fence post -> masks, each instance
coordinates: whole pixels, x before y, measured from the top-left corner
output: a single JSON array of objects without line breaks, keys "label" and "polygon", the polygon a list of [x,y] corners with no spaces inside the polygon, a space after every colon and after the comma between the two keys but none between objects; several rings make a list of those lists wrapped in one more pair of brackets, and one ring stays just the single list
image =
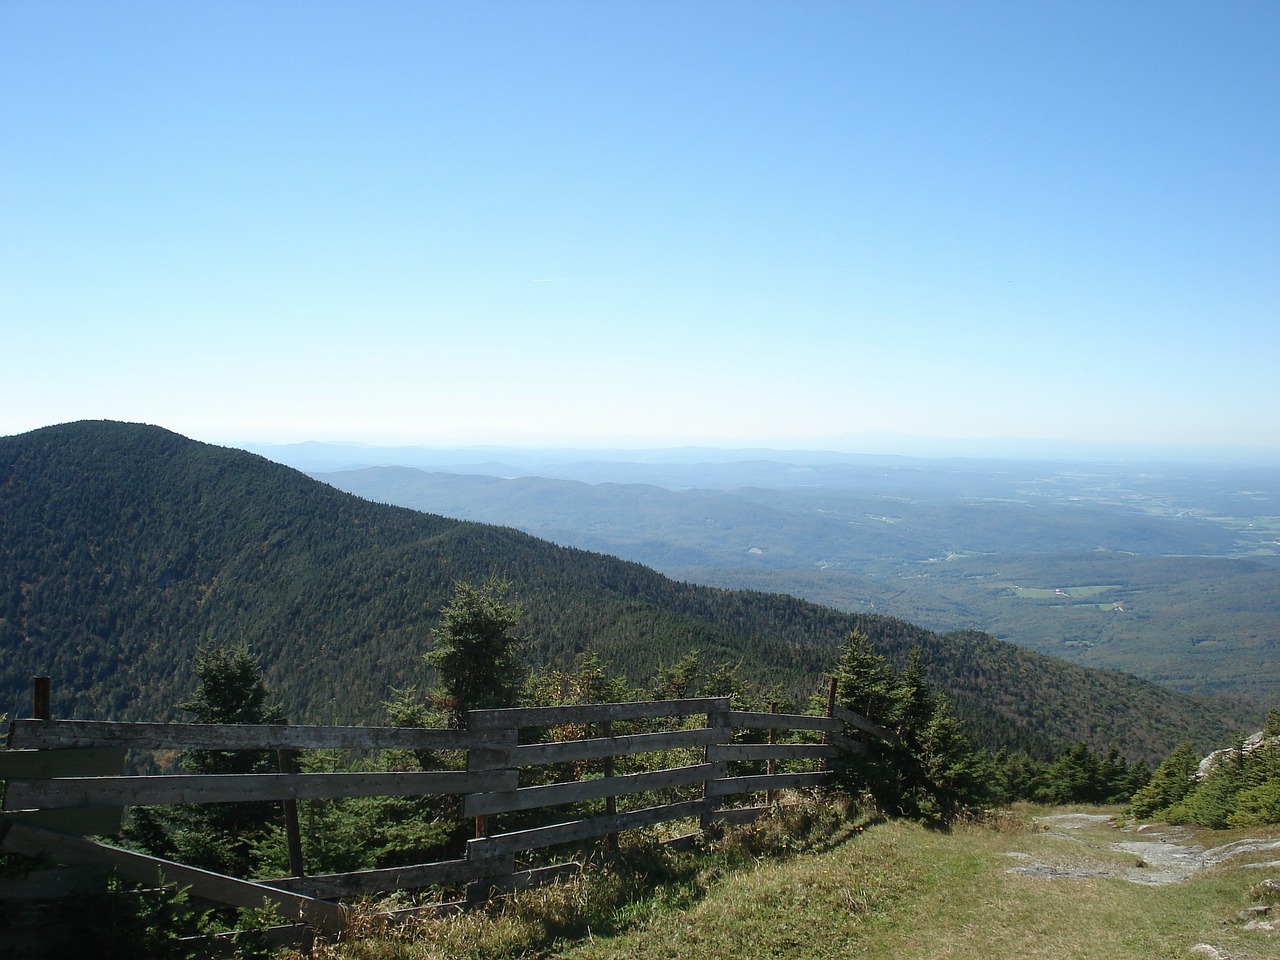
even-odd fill
[{"label": "fence post", "polygon": [[[828,684],[825,715],[829,718],[834,717],[835,712],[837,689],[837,679],[834,675],[828,678]],[[821,758],[818,764],[818,769],[825,772],[830,766],[826,758]],[[827,744],[832,743],[832,734],[828,732],[823,732],[822,743]]]},{"label": "fence post", "polygon": [[[291,876],[300,877],[305,876],[305,866],[303,856],[297,801],[292,798],[281,800],[284,817],[287,847]],[[290,749],[282,748],[277,750],[277,766],[280,773],[285,774],[297,773],[296,752]],[[288,719],[283,719],[277,722],[281,725],[288,725]]]},{"label": "fence post", "polygon": [[[602,765],[602,775],[607,780],[615,775],[615,757],[611,754],[603,758]],[[605,798],[606,815],[613,816],[617,814],[617,805],[616,796],[611,794]],[[606,836],[605,841],[610,851],[617,853],[619,848],[619,836],[616,832]],[[612,737],[612,722],[604,719],[599,726],[600,737],[607,738]]]},{"label": "fence post", "polygon": [[[704,809],[701,819],[702,830],[708,830],[714,823],[714,816],[721,801],[711,793],[710,786],[713,781],[723,779],[727,770],[727,762],[723,760],[710,761],[713,745],[707,745],[703,756],[712,767],[704,784]],[[719,735],[716,739],[714,745],[727,745],[733,741],[733,733],[729,718],[729,698],[722,698],[718,706],[707,712],[707,726],[718,731]]]},{"label": "fence post", "polygon": [[[471,747],[467,750],[466,767],[469,772],[477,772],[509,769],[514,767],[513,751],[518,743],[518,728],[502,717],[502,711],[468,711],[463,717],[463,725],[466,730],[484,734],[489,744],[482,748]],[[503,865],[485,880],[471,882],[466,889],[466,900],[474,904],[487,898],[494,879],[511,871],[513,861],[508,856],[505,862],[498,858],[493,862]],[[475,838],[481,839],[489,835],[491,831],[488,816],[478,815],[475,819]]]},{"label": "fence post", "polygon": [[33,703],[32,718],[39,720],[51,720],[51,679],[47,676],[35,676],[33,680]]},{"label": "fence post", "polygon": [[[768,743],[771,745],[776,745],[778,741],[778,732],[776,727],[771,727],[768,734]],[[776,759],[770,758],[766,764],[766,773],[771,776],[776,774]],[[771,807],[776,797],[776,791],[772,790],[766,791],[766,805]],[[776,715],[779,711],[779,706],[776,700],[770,702],[770,713]]]}]

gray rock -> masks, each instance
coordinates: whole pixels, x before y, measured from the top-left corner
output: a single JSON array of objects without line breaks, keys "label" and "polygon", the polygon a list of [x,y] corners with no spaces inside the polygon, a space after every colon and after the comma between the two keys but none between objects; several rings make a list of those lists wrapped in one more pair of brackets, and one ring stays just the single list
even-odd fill
[{"label": "gray rock", "polygon": [[1193,779],[1198,780],[1204,779],[1216,764],[1234,755],[1238,749],[1247,755],[1265,747],[1280,747],[1280,737],[1265,737],[1261,730],[1245,738],[1239,748],[1233,746],[1212,752],[1201,760]]}]

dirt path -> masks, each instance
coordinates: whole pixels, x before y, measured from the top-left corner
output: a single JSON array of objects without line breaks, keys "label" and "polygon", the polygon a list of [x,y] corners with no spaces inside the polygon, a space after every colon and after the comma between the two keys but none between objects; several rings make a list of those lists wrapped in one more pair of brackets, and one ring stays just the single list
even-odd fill
[{"label": "dirt path", "polygon": [[[1069,839],[1094,848],[1127,855],[1109,862],[1098,858],[1089,858],[1088,862],[1049,862],[1025,853],[1010,853],[1011,857],[1023,862],[1009,872],[1041,877],[1088,877],[1109,876],[1120,877],[1135,883],[1154,886],[1184,881],[1201,870],[1244,854],[1276,850],[1280,853],[1280,840],[1242,840],[1209,850],[1190,841],[1190,833],[1180,827],[1147,825],[1118,827],[1111,816],[1092,814],[1064,814],[1043,818],[1038,822],[1049,828],[1046,835]],[[1098,839],[1101,829],[1140,838],[1114,840]],[[1258,866],[1280,866],[1280,860]]]}]

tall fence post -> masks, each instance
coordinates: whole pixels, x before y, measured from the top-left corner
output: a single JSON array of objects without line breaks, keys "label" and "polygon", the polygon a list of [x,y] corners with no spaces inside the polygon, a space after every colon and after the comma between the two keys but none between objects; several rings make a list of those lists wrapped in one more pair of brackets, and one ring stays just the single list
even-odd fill
[{"label": "tall fence post", "polygon": [[[828,678],[825,716],[832,719],[835,715],[837,692],[837,679],[834,675]],[[833,738],[831,732],[823,732],[822,742],[827,745],[833,743]],[[826,758],[821,758],[818,764],[818,769],[824,771],[828,770],[830,766]]]},{"label": "tall fence post", "polygon": [[[704,785],[704,809],[701,819],[701,828],[706,831],[714,824],[716,812],[721,802],[719,798],[711,789],[712,782],[723,779],[727,771],[727,762],[722,759],[711,759],[715,755],[712,745],[707,745],[705,756],[711,767]],[[707,726],[718,731],[714,745],[726,745],[733,741],[733,730],[730,723],[728,698],[723,698],[718,706],[707,712]]]},{"label": "tall fence post", "polygon": [[[770,727],[768,734],[768,743],[771,745],[776,745],[778,741],[778,732],[776,727]],[[766,773],[770,776],[776,774],[776,759],[770,758],[766,764]],[[776,791],[771,789],[766,792],[766,806],[772,806],[776,798]],[[776,700],[770,702],[770,713],[775,716],[779,711],[779,706]]]},{"label": "tall fence post", "polygon": [[[602,758],[602,775],[606,780],[613,777],[615,773],[615,757],[611,754]],[[606,815],[613,816],[617,814],[617,805],[616,796],[611,794],[605,799]],[[616,832],[606,836],[605,841],[610,851],[616,853],[619,849],[619,836]],[[599,725],[599,733],[602,738],[612,738],[612,722],[604,719]]]},{"label": "tall fence post", "polygon": [[51,679],[47,676],[35,676],[33,680],[33,701],[32,718],[39,720],[51,720]]},{"label": "tall fence post", "polygon": [[[281,800],[284,817],[287,849],[291,876],[300,877],[305,876],[305,867],[303,855],[297,800],[292,798]],[[277,766],[280,774],[292,774],[298,772],[296,751],[290,749],[282,748],[277,750]],[[282,725],[288,725],[288,719],[277,721]]]},{"label": "tall fence post", "polygon": [[[467,751],[466,764],[468,772],[483,772],[516,768],[512,753],[518,742],[519,729],[503,717],[501,711],[470,711],[464,716],[463,725],[465,729],[478,733],[483,732],[488,743],[485,747],[472,747]],[[466,899],[472,903],[487,899],[492,882],[500,873],[510,873],[513,862],[509,856],[506,861],[495,860],[495,873],[484,880],[467,884]],[[489,817],[478,814],[475,818],[475,836],[477,840],[490,836],[491,830]],[[503,866],[499,872],[497,864]]]}]

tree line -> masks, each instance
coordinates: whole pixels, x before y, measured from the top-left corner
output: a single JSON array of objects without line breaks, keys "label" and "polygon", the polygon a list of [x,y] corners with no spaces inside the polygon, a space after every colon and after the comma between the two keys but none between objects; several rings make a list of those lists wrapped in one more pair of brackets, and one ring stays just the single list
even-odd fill
[{"label": "tree line", "polygon": [[151,721],[172,718],[194,685],[195,652],[233,637],[254,649],[280,706],[297,722],[375,723],[386,689],[429,686],[433,677],[415,654],[428,644],[457,581],[481,583],[495,571],[512,583],[524,610],[525,658],[536,671],[570,670],[589,652],[637,686],[694,650],[708,663],[734,663],[745,682],[790,705],[802,703],[835,660],[850,629],[859,629],[898,670],[917,649],[929,682],[946,690],[967,734],[982,746],[1049,759],[1066,743],[1082,740],[1103,751],[1112,736],[1130,759],[1156,763],[1182,738],[1207,748],[1241,726],[1219,708],[1118,674],[1085,670],[973,632],[941,635],[888,616],[856,616],[776,594],[700,587],[671,580],[641,565],[556,545],[510,530],[365,501],[251,454],[194,442],[155,427],[99,422],[64,425],[0,440],[0,712],[21,713],[34,675],[51,675],[59,717]]},{"label": "tree line", "polygon": [[1216,751],[1203,761],[1190,743],[1180,744],[1158,767],[1148,783],[1136,792],[1128,808],[1131,815],[1141,819],[1158,819],[1173,823],[1193,823],[1218,829],[1280,823],[1280,710],[1272,708],[1268,713],[1262,731],[1251,738],[1239,737],[1231,747]]},{"label": "tree line", "polygon": [[[858,630],[852,630],[833,672],[836,702],[886,728],[892,740],[867,739],[865,753],[836,764],[835,782],[867,809],[944,826],[965,812],[1029,798],[1053,802],[1123,802],[1146,780],[1145,767],[1128,764],[1115,750],[1100,758],[1080,743],[1051,760],[1039,761],[1022,754],[989,753],[972,745],[945,694],[928,681],[918,655],[897,671]],[[422,658],[435,670],[433,686],[391,688],[381,706],[386,723],[401,726],[458,726],[471,709],[722,696],[736,709],[768,709],[768,692],[744,679],[735,663],[709,660],[695,650],[658,669],[647,684],[638,685],[588,651],[568,670],[536,668],[527,662],[522,608],[509,598],[510,585],[492,578],[479,585],[459,581]],[[455,797],[404,797],[301,801],[308,872],[321,873],[380,868],[461,856],[470,833]],[[284,826],[274,804],[241,803],[134,808],[126,834],[128,841],[156,855],[234,875],[264,878],[288,872]],[[203,647],[196,659],[197,690],[178,707],[195,723],[269,723],[282,721],[285,712],[273,701],[256,658],[244,642]],[[366,769],[415,770],[449,769],[460,761],[443,753],[391,750],[355,761],[334,751],[307,751],[300,760],[302,770]],[[201,751],[180,756],[179,767],[196,773],[250,773],[274,770],[275,757],[263,753]],[[548,770],[545,778],[584,776],[583,770]],[[811,711],[822,713],[826,704],[815,699]],[[559,729],[550,735],[576,735]]]}]

